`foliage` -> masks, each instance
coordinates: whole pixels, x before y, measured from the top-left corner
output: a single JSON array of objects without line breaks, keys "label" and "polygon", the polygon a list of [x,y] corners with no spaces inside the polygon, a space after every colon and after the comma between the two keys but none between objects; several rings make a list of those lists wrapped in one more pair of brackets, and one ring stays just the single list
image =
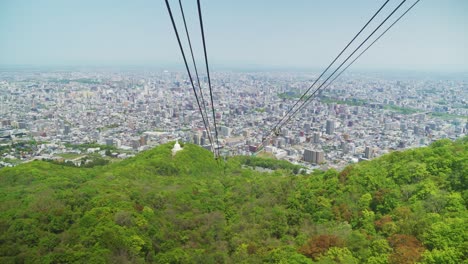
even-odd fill
[{"label": "foliage", "polygon": [[384,108],[390,110],[394,111],[395,112],[407,115],[412,114],[419,113],[417,112],[422,112],[421,110],[412,108],[396,106],[397,105],[385,105]]},{"label": "foliage", "polygon": [[294,90],[285,92],[281,93],[278,93],[277,96],[281,99],[297,99],[301,97],[301,92],[298,90]]},{"label": "foliage", "polygon": [[286,161],[282,160],[278,160],[271,158],[264,158],[252,156],[250,157],[242,156],[238,156],[232,158],[244,165],[252,167],[259,167],[268,169],[275,170],[281,169],[294,172],[294,174],[296,174],[304,167],[297,165],[295,165]]},{"label": "foliage", "polygon": [[99,148],[103,150],[107,150],[114,151],[118,149],[115,146],[103,145],[95,143],[86,143],[75,145],[77,144],[70,144],[66,143],[65,145],[67,148],[76,149],[80,150],[85,151],[89,148]]},{"label": "foliage", "polygon": [[354,98],[351,100],[339,100],[329,97],[324,96],[320,96],[320,101],[323,103],[329,104],[333,103],[338,104],[344,104],[352,106],[362,106],[369,105],[369,102],[365,100],[361,99]]},{"label": "foliage", "polygon": [[[250,263],[464,263],[468,254],[467,198],[468,137],[455,142],[444,140],[433,143],[430,147],[391,153],[369,162],[356,163],[342,171],[317,171],[309,175],[294,175],[294,165],[275,160],[266,160],[256,157],[234,157],[225,161],[213,159],[212,153],[195,145],[187,144],[173,157],[171,153],[172,143],[165,144],[126,160],[89,168],[80,168],[40,161],[35,161],[12,168],[0,168],[0,263]],[[250,168],[257,166],[273,169],[274,173],[260,172]]]}]

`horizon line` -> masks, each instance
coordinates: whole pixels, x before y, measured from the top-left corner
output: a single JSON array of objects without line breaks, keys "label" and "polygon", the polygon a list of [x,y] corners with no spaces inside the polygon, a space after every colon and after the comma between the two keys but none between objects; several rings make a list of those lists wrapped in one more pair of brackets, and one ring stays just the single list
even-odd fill
[{"label": "horizon line", "polygon": [[[52,69],[75,68],[102,68],[106,69],[118,68],[122,68],[126,69],[131,68],[157,68],[161,70],[169,70],[184,71],[183,65],[179,63],[164,63],[160,64],[156,63],[57,63],[45,64],[33,63],[25,64],[21,63],[15,64],[0,64],[0,70],[5,70],[20,69],[24,70],[29,69],[41,69],[45,68]],[[253,64],[246,63],[245,65],[231,63],[215,64],[217,63],[209,65],[214,68],[214,72],[219,72],[232,70],[235,71],[248,71],[250,72],[259,71],[263,72],[268,71],[300,72],[311,71],[320,71],[323,69],[318,66],[283,66],[275,65]],[[468,70],[442,69],[417,69],[397,68],[389,67],[385,68],[365,67],[358,67],[352,70],[346,71],[348,73],[370,73],[396,73],[443,74],[468,74]]]}]

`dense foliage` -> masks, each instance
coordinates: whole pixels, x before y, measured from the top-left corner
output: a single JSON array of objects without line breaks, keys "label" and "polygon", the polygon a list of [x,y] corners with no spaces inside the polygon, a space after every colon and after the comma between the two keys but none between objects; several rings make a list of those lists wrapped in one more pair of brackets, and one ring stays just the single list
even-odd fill
[{"label": "dense foliage", "polygon": [[444,140],[433,143],[430,147],[392,153],[372,161],[355,164],[339,172],[333,170],[315,172],[309,175],[294,174],[294,166],[278,166],[274,172],[257,172],[244,164],[272,166],[272,160],[264,162],[257,159],[235,158],[226,161],[214,160],[211,153],[189,143],[175,156],[170,155],[172,144],[163,145],[126,160],[92,168],[77,168],[38,161],[0,170],[0,263],[263,263],[463,263],[468,255],[467,179],[468,175],[468,138],[454,142]]}]

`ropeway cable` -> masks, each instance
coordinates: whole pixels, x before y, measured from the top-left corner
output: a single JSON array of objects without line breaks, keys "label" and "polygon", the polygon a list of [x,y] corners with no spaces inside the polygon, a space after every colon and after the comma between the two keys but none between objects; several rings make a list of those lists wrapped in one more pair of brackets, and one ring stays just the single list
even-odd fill
[{"label": "ropeway cable", "polygon": [[[347,58],[313,93],[309,96],[306,99],[293,113],[290,117],[279,126],[278,125],[281,121],[277,124],[267,137],[263,139],[261,144],[259,146],[260,151],[263,145],[268,139],[272,134],[272,133],[277,131],[287,123],[288,123],[295,114],[310,100],[337,71],[347,62],[378,29],[406,2],[406,0],[403,0],[379,25]],[[328,87],[334,80],[335,80],[348,68],[363,54],[376,42],[392,27],[405,15],[421,0],[418,0],[411,6],[397,19],[378,37],[362,52],[344,69],[324,88]],[[311,87],[315,84],[320,77],[319,77],[314,83]],[[298,101],[302,100],[303,96]],[[257,149],[257,154],[259,151]],[[381,10],[380,8],[378,12]]]},{"label": "ropeway cable", "polygon": [[290,116],[279,128],[283,127],[286,123],[288,123],[297,112],[302,109],[305,104],[316,94],[333,75],[355,54],[372,36],[393,14],[408,0],[403,0],[385,19],[381,22],[367,38],[363,41],[361,43],[335,70],[314,92],[309,96],[302,103]]},{"label": "ropeway cable", "polygon": [[[200,0],[197,0],[198,12],[200,24],[202,38],[203,44],[204,55],[206,67],[208,82],[209,89],[212,108],[212,112],[214,125],[215,130],[216,144],[219,144],[218,136],[218,132],[216,122],[215,108],[213,98],[211,82],[209,67],[206,48],[206,44],[204,30],[202,17]],[[217,148],[218,152],[217,154],[219,158],[219,147],[218,150]]]},{"label": "ropeway cable", "polygon": [[[171,20],[177,39],[179,46],[184,62],[187,71],[195,96],[200,113],[202,115],[202,119],[206,130],[209,131],[208,126],[202,111],[199,99],[198,98],[191,74],[186,58],[181,42],[177,29],[173,16],[168,0],[165,0],[168,12],[170,16]],[[211,137],[209,137],[210,143],[212,147],[212,149],[214,149],[214,145],[212,139],[211,141]]]},{"label": "ropeway cable", "polygon": [[283,122],[286,117],[290,114],[300,101],[304,99],[304,98],[309,92],[312,88],[320,79],[331,67],[339,58],[354,41],[364,30],[370,23],[380,12],[387,4],[390,0],[387,0],[374,14],[366,23],[354,37],[348,43],[334,59],[312,84],[288,111],[273,128],[270,132],[267,138],[269,137],[278,130],[278,126]]},{"label": "ropeway cable", "polygon": [[412,5],[397,19],[382,33],[365,49],[350,63],[333,78],[323,89],[327,89],[341,74],[345,71],[358,59],[372,46],[389,30],[402,18],[421,0],[418,0]]},{"label": "ropeway cable", "polygon": [[[211,137],[211,129],[209,125],[209,120],[206,108],[206,105],[200,81],[197,66],[195,60],[192,46],[190,37],[187,26],[184,12],[183,7],[181,0],[179,0],[179,4],[182,17],[186,34],[190,50],[192,61],[196,76],[200,94],[201,101],[202,107],[203,105],[204,114],[208,124],[208,128],[209,130],[207,131],[209,135],[207,136]],[[209,142],[212,142],[211,138]]]}]

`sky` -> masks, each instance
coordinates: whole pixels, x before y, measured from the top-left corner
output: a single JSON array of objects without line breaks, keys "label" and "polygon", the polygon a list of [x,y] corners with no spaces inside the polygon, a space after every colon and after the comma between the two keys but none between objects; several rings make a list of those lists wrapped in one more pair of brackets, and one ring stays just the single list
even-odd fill
[{"label": "sky", "polygon": [[[0,65],[153,65],[163,67],[183,67],[183,62],[164,0],[0,0]],[[209,62],[211,68],[271,68],[294,69],[325,68],[386,0],[201,0]],[[354,65],[354,69],[374,69],[468,72],[468,0],[422,0]],[[199,24],[195,0],[182,0],[198,64],[203,62]],[[184,34],[178,1],[170,0],[180,34]],[[376,20],[381,22],[401,0],[391,0]],[[407,0],[398,15],[416,0]],[[354,48],[372,31],[367,29]],[[374,29],[378,22],[370,24]]]}]

